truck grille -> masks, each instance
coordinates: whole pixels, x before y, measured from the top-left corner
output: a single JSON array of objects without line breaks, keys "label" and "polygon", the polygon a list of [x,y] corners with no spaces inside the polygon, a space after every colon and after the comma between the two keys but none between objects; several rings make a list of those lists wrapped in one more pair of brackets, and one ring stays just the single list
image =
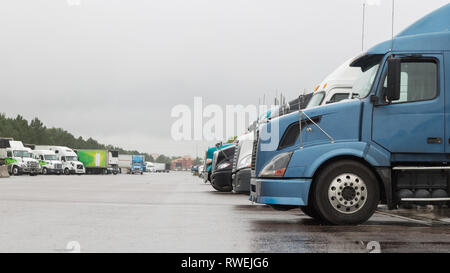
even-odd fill
[{"label": "truck grille", "polygon": [[233,158],[233,162],[232,171],[233,173],[236,172],[237,168],[238,161],[241,147],[240,143],[237,143],[235,147],[234,157]]},{"label": "truck grille", "polygon": [[83,169],[83,165],[82,164],[78,164],[77,167],[77,169]]},{"label": "truck grille", "polygon": [[38,167],[38,163],[36,162],[27,162],[27,167],[32,168],[37,168]]},{"label": "truck grille", "polygon": [[55,165],[55,169],[62,169],[62,164],[55,164],[54,167]]},{"label": "truck grille", "polygon": [[255,170],[256,166],[257,153],[257,149],[259,136],[259,131],[257,131],[256,134],[255,141],[254,139],[252,152],[251,169],[254,170]]}]

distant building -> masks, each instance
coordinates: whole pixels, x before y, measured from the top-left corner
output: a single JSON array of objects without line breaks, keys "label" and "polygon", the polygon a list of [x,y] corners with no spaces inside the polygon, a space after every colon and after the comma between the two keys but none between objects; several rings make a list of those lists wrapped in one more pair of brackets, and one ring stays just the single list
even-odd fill
[{"label": "distant building", "polygon": [[150,154],[155,161],[160,155],[161,154],[152,153],[154,154]]},{"label": "distant building", "polygon": [[193,165],[194,159],[189,156],[186,156],[179,158],[172,161],[171,168],[172,170],[176,170],[191,169]]}]

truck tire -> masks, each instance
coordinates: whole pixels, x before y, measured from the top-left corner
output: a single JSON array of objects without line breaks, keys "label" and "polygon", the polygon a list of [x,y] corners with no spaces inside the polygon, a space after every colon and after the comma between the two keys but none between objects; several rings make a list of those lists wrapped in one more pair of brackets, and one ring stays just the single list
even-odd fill
[{"label": "truck tire", "polygon": [[45,175],[49,174],[48,173],[48,172],[47,168],[43,168],[42,170],[42,174]]},{"label": "truck tire", "polygon": [[67,168],[64,169],[64,174],[66,175],[70,175],[70,170]]},{"label": "truck tire", "polygon": [[13,166],[12,170],[12,174],[15,176],[16,176],[20,175],[20,171],[18,166]]},{"label": "truck tire", "polygon": [[373,172],[367,167],[361,163],[350,160],[343,160],[332,163],[327,166],[319,173],[314,182],[312,193],[312,205],[318,216],[325,221],[331,224],[340,225],[355,225],[363,223],[369,219],[375,211],[380,200],[379,184]]}]

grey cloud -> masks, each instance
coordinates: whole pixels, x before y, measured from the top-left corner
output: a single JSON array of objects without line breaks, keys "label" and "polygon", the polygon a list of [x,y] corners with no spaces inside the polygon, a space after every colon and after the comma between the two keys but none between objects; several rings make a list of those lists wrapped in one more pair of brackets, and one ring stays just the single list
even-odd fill
[{"label": "grey cloud", "polygon": [[[37,116],[49,126],[62,127],[76,135],[91,136],[102,142],[150,152],[173,154],[195,154],[197,149],[205,149],[209,143],[174,142],[170,139],[171,109],[176,104],[193,105],[193,96],[203,96],[204,103],[225,104],[255,104],[261,96],[273,97],[276,91],[282,92],[289,98],[294,98],[305,89],[310,90],[338,65],[361,50],[361,0],[346,1],[202,0],[109,1],[105,0],[80,0],[80,6],[70,6],[63,0],[22,1],[3,1],[0,5],[0,87],[0,111],[9,115],[22,114],[28,118]],[[390,1],[384,0],[382,6],[367,7],[366,48],[390,38]],[[447,3],[441,0],[419,1],[397,0],[395,28],[397,32],[425,14]]]}]

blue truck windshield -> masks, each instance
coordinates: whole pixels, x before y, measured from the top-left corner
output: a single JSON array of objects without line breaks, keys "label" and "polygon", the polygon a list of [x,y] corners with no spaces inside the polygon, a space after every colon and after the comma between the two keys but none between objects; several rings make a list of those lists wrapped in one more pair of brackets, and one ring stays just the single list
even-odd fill
[{"label": "blue truck windshield", "polygon": [[360,95],[356,96],[357,97],[362,98],[366,97],[369,93],[371,89],[374,80],[380,65],[378,62],[377,64],[375,64],[370,68],[365,71],[355,82],[353,86],[352,91],[355,95],[355,93]]}]

